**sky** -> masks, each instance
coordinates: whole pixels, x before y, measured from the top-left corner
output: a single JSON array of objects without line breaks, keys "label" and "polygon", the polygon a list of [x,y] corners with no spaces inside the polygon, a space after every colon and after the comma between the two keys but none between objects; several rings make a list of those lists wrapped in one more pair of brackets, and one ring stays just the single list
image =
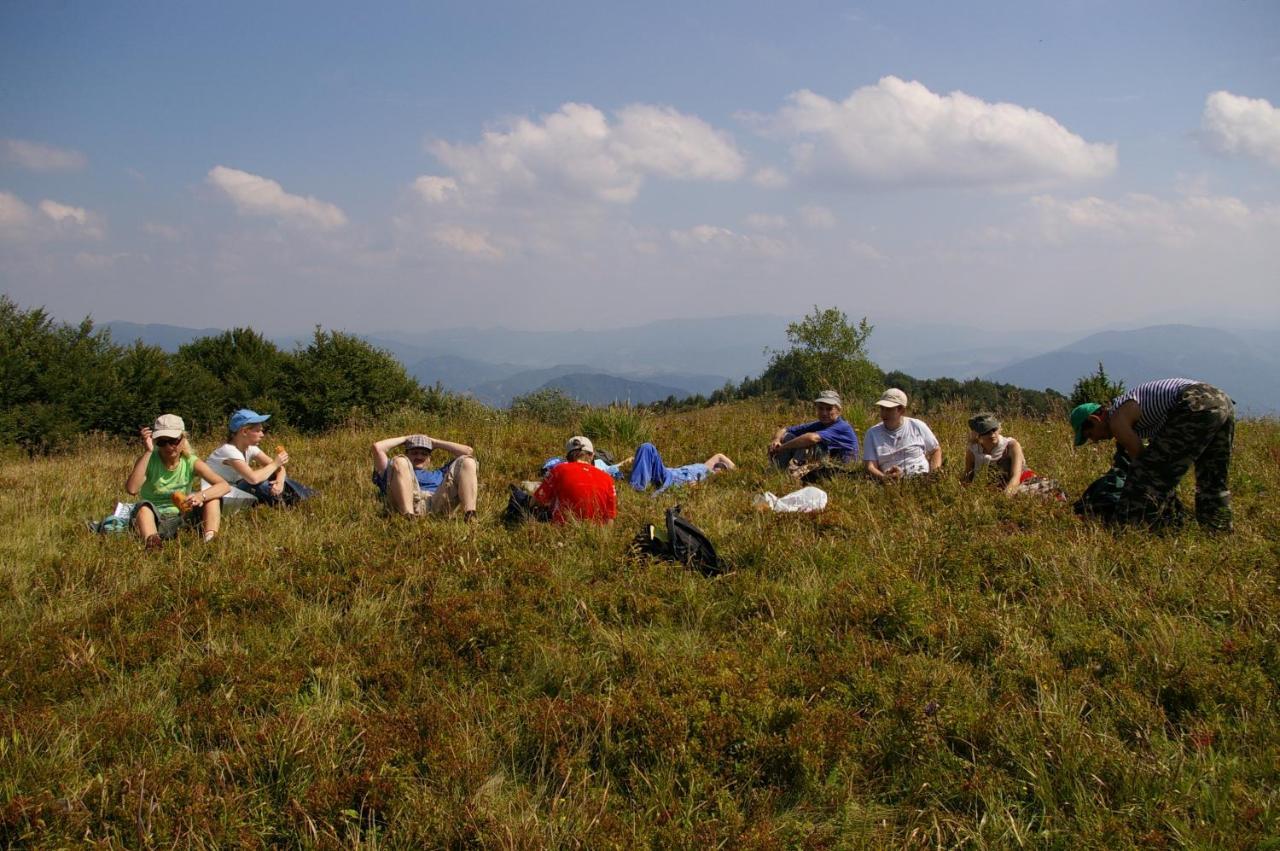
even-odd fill
[{"label": "sky", "polygon": [[24,307],[44,306],[53,316],[302,333],[316,325],[365,333],[499,325],[527,330],[625,326],[678,317],[803,313],[820,304],[885,323],[958,323],[986,329],[1079,329],[1174,322],[1280,328],[1280,4],[1271,1],[1018,3],[654,2],[621,5],[578,2],[408,3],[65,3],[49,1],[0,4],[0,290]]}]

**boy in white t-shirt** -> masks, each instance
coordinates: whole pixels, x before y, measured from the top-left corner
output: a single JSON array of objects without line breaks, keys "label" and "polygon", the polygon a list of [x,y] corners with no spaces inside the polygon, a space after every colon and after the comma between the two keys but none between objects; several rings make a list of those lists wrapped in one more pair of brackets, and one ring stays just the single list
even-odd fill
[{"label": "boy in white t-shirt", "polygon": [[931,473],[941,468],[942,462],[941,446],[931,430],[923,421],[905,416],[908,399],[904,391],[892,387],[876,402],[882,422],[868,429],[864,438],[863,457],[868,474],[880,482],[895,482],[902,479]]},{"label": "boy in white t-shirt", "polygon": [[224,499],[224,512],[250,506],[260,501],[272,504],[281,504],[310,496],[310,490],[293,483],[290,489],[285,467],[290,457],[281,447],[274,458],[258,447],[264,436],[264,424],[270,417],[248,409],[240,409],[231,415],[228,424],[230,440],[211,453],[207,460],[208,466],[233,485],[231,491]]}]

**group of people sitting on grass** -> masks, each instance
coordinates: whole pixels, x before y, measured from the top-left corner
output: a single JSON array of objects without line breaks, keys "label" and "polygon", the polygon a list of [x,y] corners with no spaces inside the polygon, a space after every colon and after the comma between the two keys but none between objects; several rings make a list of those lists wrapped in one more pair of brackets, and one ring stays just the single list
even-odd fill
[{"label": "group of people sitting on grass", "polygon": [[[1152,525],[1165,515],[1180,478],[1194,465],[1196,478],[1195,516],[1205,527],[1226,532],[1232,521],[1227,477],[1234,431],[1234,405],[1222,390],[1190,379],[1168,379],[1141,384],[1105,404],[1081,404],[1069,414],[1075,442],[1114,440],[1127,470],[1118,498],[1115,519]],[[244,408],[230,416],[227,441],[203,461],[192,452],[182,418],[168,413],[140,432],[145,450],[127,476],[126,491],[139,498],[129,512],[129,522],[150,550],[188,524],[198,528],[206,543],[217,537],[223,515],[256,504],[289,505],[312,495],[310,490],[287,476],[289,453],[280,445],[272,456],[260,448],[269,417]],[[817,420],[776,430],[766,450],[773,465],[807,480],[856,471],[859,456],[866,476],[886,484],[938,474],[944,461],[941,445],[925,421],[906,415],[909,399],[901,389],[888,388],[875,404],[881,421],[867,430],[860,450],[857,433],[842,415],[843,402],[836,390],[823,391],[814,401]],[[620,464],[599,456],[590,438],[575,435],[566,443],[564,458],[551,458],[543,465],[541,481],[526,483],[533,502],[552,523],[575,519],[606,524],[617,515],[616,479],[626,479],[636,491],[667,489],[695,483],[738,466],[726,455],[718,452],[703,462],[668,468],[653,443],[644,443]],[[480,467],[471,446],[419,433],[376,440],[372,447],[372,480],[392,513],[411,517],[460,513],[467,522],[475,521]],[[1006,494],[1062,495],[1057,484],[1030,471],[1020,442],[1003,434],[1000,421],[991,413],[972,416],[962,480],[988,482]],[[432,463],[435,449],[449,456],[440,467]]]}]

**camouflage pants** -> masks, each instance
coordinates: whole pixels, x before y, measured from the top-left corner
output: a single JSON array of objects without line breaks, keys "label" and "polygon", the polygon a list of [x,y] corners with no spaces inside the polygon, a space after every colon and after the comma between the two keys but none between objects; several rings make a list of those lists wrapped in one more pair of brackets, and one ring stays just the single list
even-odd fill
[{"label": "camouflage pants", "polygon": [[1157,525],[1181,478],[1194,464],[1196,485],[1195,512],[1199,523],[1216,530],[1230,531],[1232,522],[1228,477],[1235,423],[1233,402],[1223,391],[1206,384],[1194,384],[1184,389],[1160,430],[1134,464],[1117,506],[1117,520]]}]

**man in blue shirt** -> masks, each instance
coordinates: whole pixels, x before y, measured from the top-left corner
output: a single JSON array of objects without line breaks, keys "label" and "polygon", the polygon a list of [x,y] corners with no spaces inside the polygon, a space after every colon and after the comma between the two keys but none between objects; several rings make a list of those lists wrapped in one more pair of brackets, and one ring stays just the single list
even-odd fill
[{"label": "man in blue shirt", "polygon": [[[385,496],[392,511],[400,515],[413,517],[428,514],[448,514],[461,507],[467,522],[474,521],[478,488],[478,466],[471,446],[433,438],[421,434],[385,438],[372,445],[373,465],[372,481]],[[453,457],[438,469],[430,466],[431,453],[435,447],[447,452]],[[405,447],[405,454],[389,457],[388,452],[398,446]]]},{"label": "man in blue shirt", "polygon": [[858,438],[851,425],[841,417],[842,401],[836,390],[825,390],[814,400],[818,419],[812,422],[778,429],[767,450],[774,466],[785,469],[792,465],[801,465],[817,461],[828,460],[841,464],[858,459]]}]

